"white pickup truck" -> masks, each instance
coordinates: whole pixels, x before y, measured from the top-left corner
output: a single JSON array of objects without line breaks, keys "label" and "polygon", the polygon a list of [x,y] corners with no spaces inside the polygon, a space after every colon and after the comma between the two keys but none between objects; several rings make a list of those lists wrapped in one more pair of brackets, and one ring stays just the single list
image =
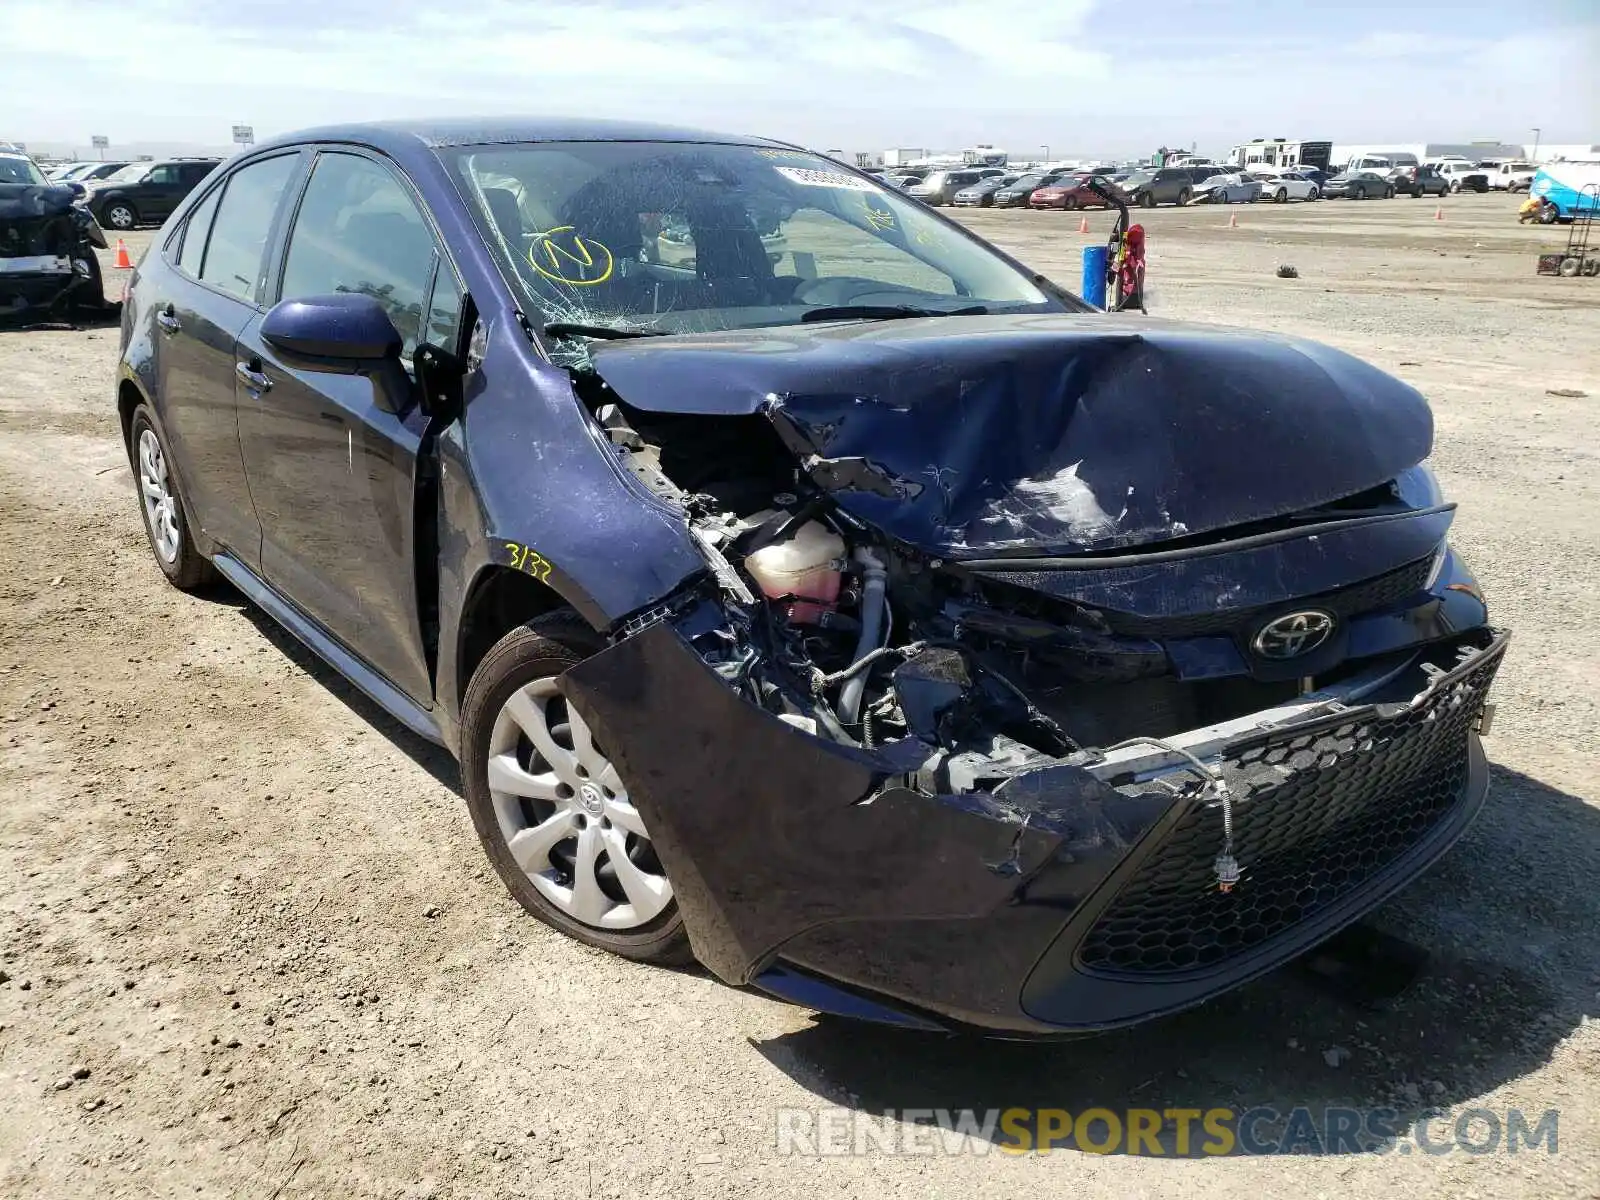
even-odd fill
[{"label": "white pickup truck", "polygon": [[1490,174],[1486,169],[1464,160],[1447,158],[1439,161],[1437,165],[1440,172],[1447,180],[1453,193],[1458,193],[1465,189],[1486,192],[1490,185]]},{"label": "white pickup truck", "polygon": [[1505,190],[1511,193],[1528,190],[1538,169],[1535,164],[1520,160],[1486,160],[1478,164],[1478,169],[1487,172],[1488,186],[1495,190]]}]

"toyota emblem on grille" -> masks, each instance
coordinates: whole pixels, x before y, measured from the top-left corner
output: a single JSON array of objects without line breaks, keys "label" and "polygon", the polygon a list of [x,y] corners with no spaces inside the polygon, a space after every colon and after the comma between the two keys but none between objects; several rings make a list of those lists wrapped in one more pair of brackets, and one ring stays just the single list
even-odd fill
[{"label": "toyota emblem on grille", "polygon": [[1261,628],[1253,640],[1252,647],[1260,657],[1276,660],[1287,660],[1306,654],[1323,644],[1335,630],[1335,619],[1330,613],[1317,610],[1307,610],[1292,613],[1276,618]]}]

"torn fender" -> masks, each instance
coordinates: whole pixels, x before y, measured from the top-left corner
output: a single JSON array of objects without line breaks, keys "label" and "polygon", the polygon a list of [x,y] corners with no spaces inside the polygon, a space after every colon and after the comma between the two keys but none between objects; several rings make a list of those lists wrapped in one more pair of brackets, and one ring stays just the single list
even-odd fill
[{"label": "torn fender", "polygon": [[791,938],[822,925],[855,920],[959,919],[983,917],[1011,903],[1022,886],[1065,847],[1115,847],[1117,859],[1140,830],[1118,828],[1106,815],[1119,798],[1085,771],[1059,766],[1043,768],[1050,781],[964,795],[929,795],[905,785],[931,749],[916,741],[861,751],[806,735],[753,705],[723,682],[670,624],[662,621],[567,671],[562,687],[617,763],[673,885],[697,957],[718,976],[731,984],[747,984]]}]

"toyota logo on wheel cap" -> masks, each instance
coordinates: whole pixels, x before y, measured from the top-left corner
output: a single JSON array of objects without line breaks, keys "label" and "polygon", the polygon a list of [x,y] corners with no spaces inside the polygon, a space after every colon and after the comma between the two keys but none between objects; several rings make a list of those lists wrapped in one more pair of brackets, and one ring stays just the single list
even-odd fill
[{"label": "toyota logo on wheel cap", "polygon": [[1301,656],[1321,646],[1333,633],[1336,622],[1331,614],[1318,610],[1305,610],[1284,615],[1269,622],[1259,630],[1252,642],[1252,648],[1260,657],[1276,660],[1286,660]]}]

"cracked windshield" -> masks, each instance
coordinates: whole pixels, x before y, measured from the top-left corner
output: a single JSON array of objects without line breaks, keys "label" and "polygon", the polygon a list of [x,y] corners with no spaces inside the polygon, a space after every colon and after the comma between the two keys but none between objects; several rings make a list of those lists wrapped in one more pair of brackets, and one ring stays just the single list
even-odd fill
[{"label": "cracked windshield", "polygon": [[1058,309],[1026,276],[968,237],[887,190],[827,159],[798,151],[692,143],[552,143],[539,146],[457,152],[456,167],[490,241],[502,251],[511,276],[553,332],[594,338],[702,331],[861,317]]}]

